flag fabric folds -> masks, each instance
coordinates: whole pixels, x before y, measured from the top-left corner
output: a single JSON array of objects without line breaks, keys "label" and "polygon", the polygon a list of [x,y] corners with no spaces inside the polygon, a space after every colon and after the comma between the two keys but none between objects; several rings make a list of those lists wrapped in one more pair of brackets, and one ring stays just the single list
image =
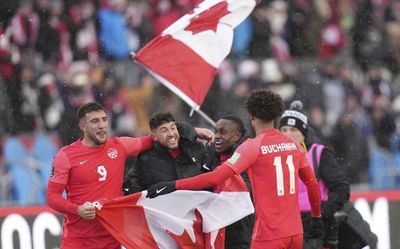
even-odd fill
[{"label": "flag fabric folds", "polygon": [[231,50],[233,38],[233,29],[241,23],[251,12],[254,8],[256,4],[255,0],[205,0],[199,4],[199,6],[179,19],[151,41],[134,55],[133,59],[141,63],[163,84],[180,97],[194,109],[198,110],[204,99],[216,74],[218,68]]},{"label": "flag fabric folds", "polygon": [[145,198],[147,191],[127,196],[99,201],[94,204],[97,208],[96,215],[102,225],[127,249],[142,249],[159,248],[163,249],[184,248],[200,249],[207,248],[218,248],[217,234],[220,229],[237,221],[254,212],[249,192],[240,177],[227,181],[229,187],[225,184],[224,191],[217,193],[205,191],[178,191],[152,199]]}]

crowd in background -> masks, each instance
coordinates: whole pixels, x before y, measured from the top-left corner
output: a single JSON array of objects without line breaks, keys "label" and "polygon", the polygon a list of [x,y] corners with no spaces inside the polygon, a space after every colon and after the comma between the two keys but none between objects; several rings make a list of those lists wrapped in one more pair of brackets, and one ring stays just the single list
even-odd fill
[{"label": "crowd in background", "polygon": [[[198,115],[189,116],[190,108],[170,91],[155,80],[139,65],[130,60],[130,51],[136,51],[180,17],[192,9],[201,0],[1,0],[0,12],[0,205],[44,204],[44,192],[51,167],[51,159],[59,148],[76,140],[80,135],[75,115],[77,107],[93,99],[104,105],[110,114],[111,135],[137,136],[149,133],[148,118],[155,111],[172,111],[179,120],[203,127],[211,126]],[[323,140],[334,148],[339,162],[347,168],[351,184],[363,183],[370,189],[389,189],[400,188],[400,99],[400,0],[359,0],[355,1],[337,0],[262,0],[250,16],[235,31],[232,52],[223,63],[201,109],[214,120],[225,114],[236,114],[249,124],[243,102],[252,89],[263,87],[273,89],[281,94],[287,103],[297,98],[303,102],[310,119],[309,124]]]}]

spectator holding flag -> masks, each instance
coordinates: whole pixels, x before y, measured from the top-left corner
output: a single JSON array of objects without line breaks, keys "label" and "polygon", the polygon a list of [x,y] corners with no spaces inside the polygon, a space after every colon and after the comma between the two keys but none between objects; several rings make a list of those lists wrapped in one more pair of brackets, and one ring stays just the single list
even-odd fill
[{"label": "spectator holding flag", "polygon": [[251,93],[246,103],[246,107],[251,117],[251,121],[256,133],[256,138],[247,140],[237,148],[234,154],[224,163],[211,172],[194,177],[170,182],[165,182],[153,185],[148,190],[147,197],[152,198],[178,190],[187,190],[201,189],[218,185],[227,179],[246,170],[251,180],[256,213],[256,217],[251,246],[252,249],[274,249],[278,248],[293,249],[301,249],[303,245],[303,232],[298,201],[298,178],[300,178],[306,186],[311,207],[311,221],[310,238],[317,238],[321,236],[322,225],[320,209],[320,201],[318,184],[308,163],[304,149],[298,144],[274,128],[274,122],[282,115],[284,108],[283,100],[279,95],[267,90],[256,90]]}]

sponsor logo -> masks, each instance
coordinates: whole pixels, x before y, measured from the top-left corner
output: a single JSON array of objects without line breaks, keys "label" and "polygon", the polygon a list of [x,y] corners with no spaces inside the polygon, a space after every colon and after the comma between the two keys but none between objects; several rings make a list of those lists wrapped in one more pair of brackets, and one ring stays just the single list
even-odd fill
[{"label": "sponsor logo", "polygon": [[89,160],[83,160],[85,161],[80,161],[79,164],[82,165],[88,161]]},{"label": "sponsor logo", "polygon": [[229,163],[234,164],[235,164],[238,159],[239,159],[241,155],[237,152],[235,152],[228,160]]},{"label": "sponsor logo", "polygon": [[294,126],[296,125],[296,120],[292,118],[289,118],[287,123],[289,124],[287,125]]},{"label": "sponsor logo", "polygon": [[158,194],[163,191],[163,190],[167,188],[166,186],[160,189],[157,189],[156,192]]},{"label": "sponsor logo", "polygon": [[202,167],[207,170],[211,170],[209,169],[211,168],[207,167],[207,164],[203,164]]}]

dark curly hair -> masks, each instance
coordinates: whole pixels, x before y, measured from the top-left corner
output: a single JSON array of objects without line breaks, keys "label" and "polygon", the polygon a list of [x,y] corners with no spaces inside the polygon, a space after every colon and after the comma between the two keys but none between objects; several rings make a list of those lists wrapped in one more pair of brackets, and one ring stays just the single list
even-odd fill
[{"label": "dark curly hair", "polygon": [[165,123],[172,122],[170,121],[175,122],[175,119],[172,113],[168,112],[162,112],[154,114],[150,119],[149,124],[149,126],[151,131],[153,131],[163,124]]},{"label": "dark curly hair", "polygon": [[79,107],[77,111],[77,116],[80,121],[87,113],[98,111],[102,111],[106,112],[104,107],[99,103],[95,102],[89,102]]},{"label": "dark curly hair", "polygon": [[247,100],[245,105],[250,115],[260,119],[266,122],[274,121],[278,118],[280,118],[284,110],[285,106],[283,100],[280,95],[279,95],[269,90],[260,89],[262,90],[253,90]]}]

